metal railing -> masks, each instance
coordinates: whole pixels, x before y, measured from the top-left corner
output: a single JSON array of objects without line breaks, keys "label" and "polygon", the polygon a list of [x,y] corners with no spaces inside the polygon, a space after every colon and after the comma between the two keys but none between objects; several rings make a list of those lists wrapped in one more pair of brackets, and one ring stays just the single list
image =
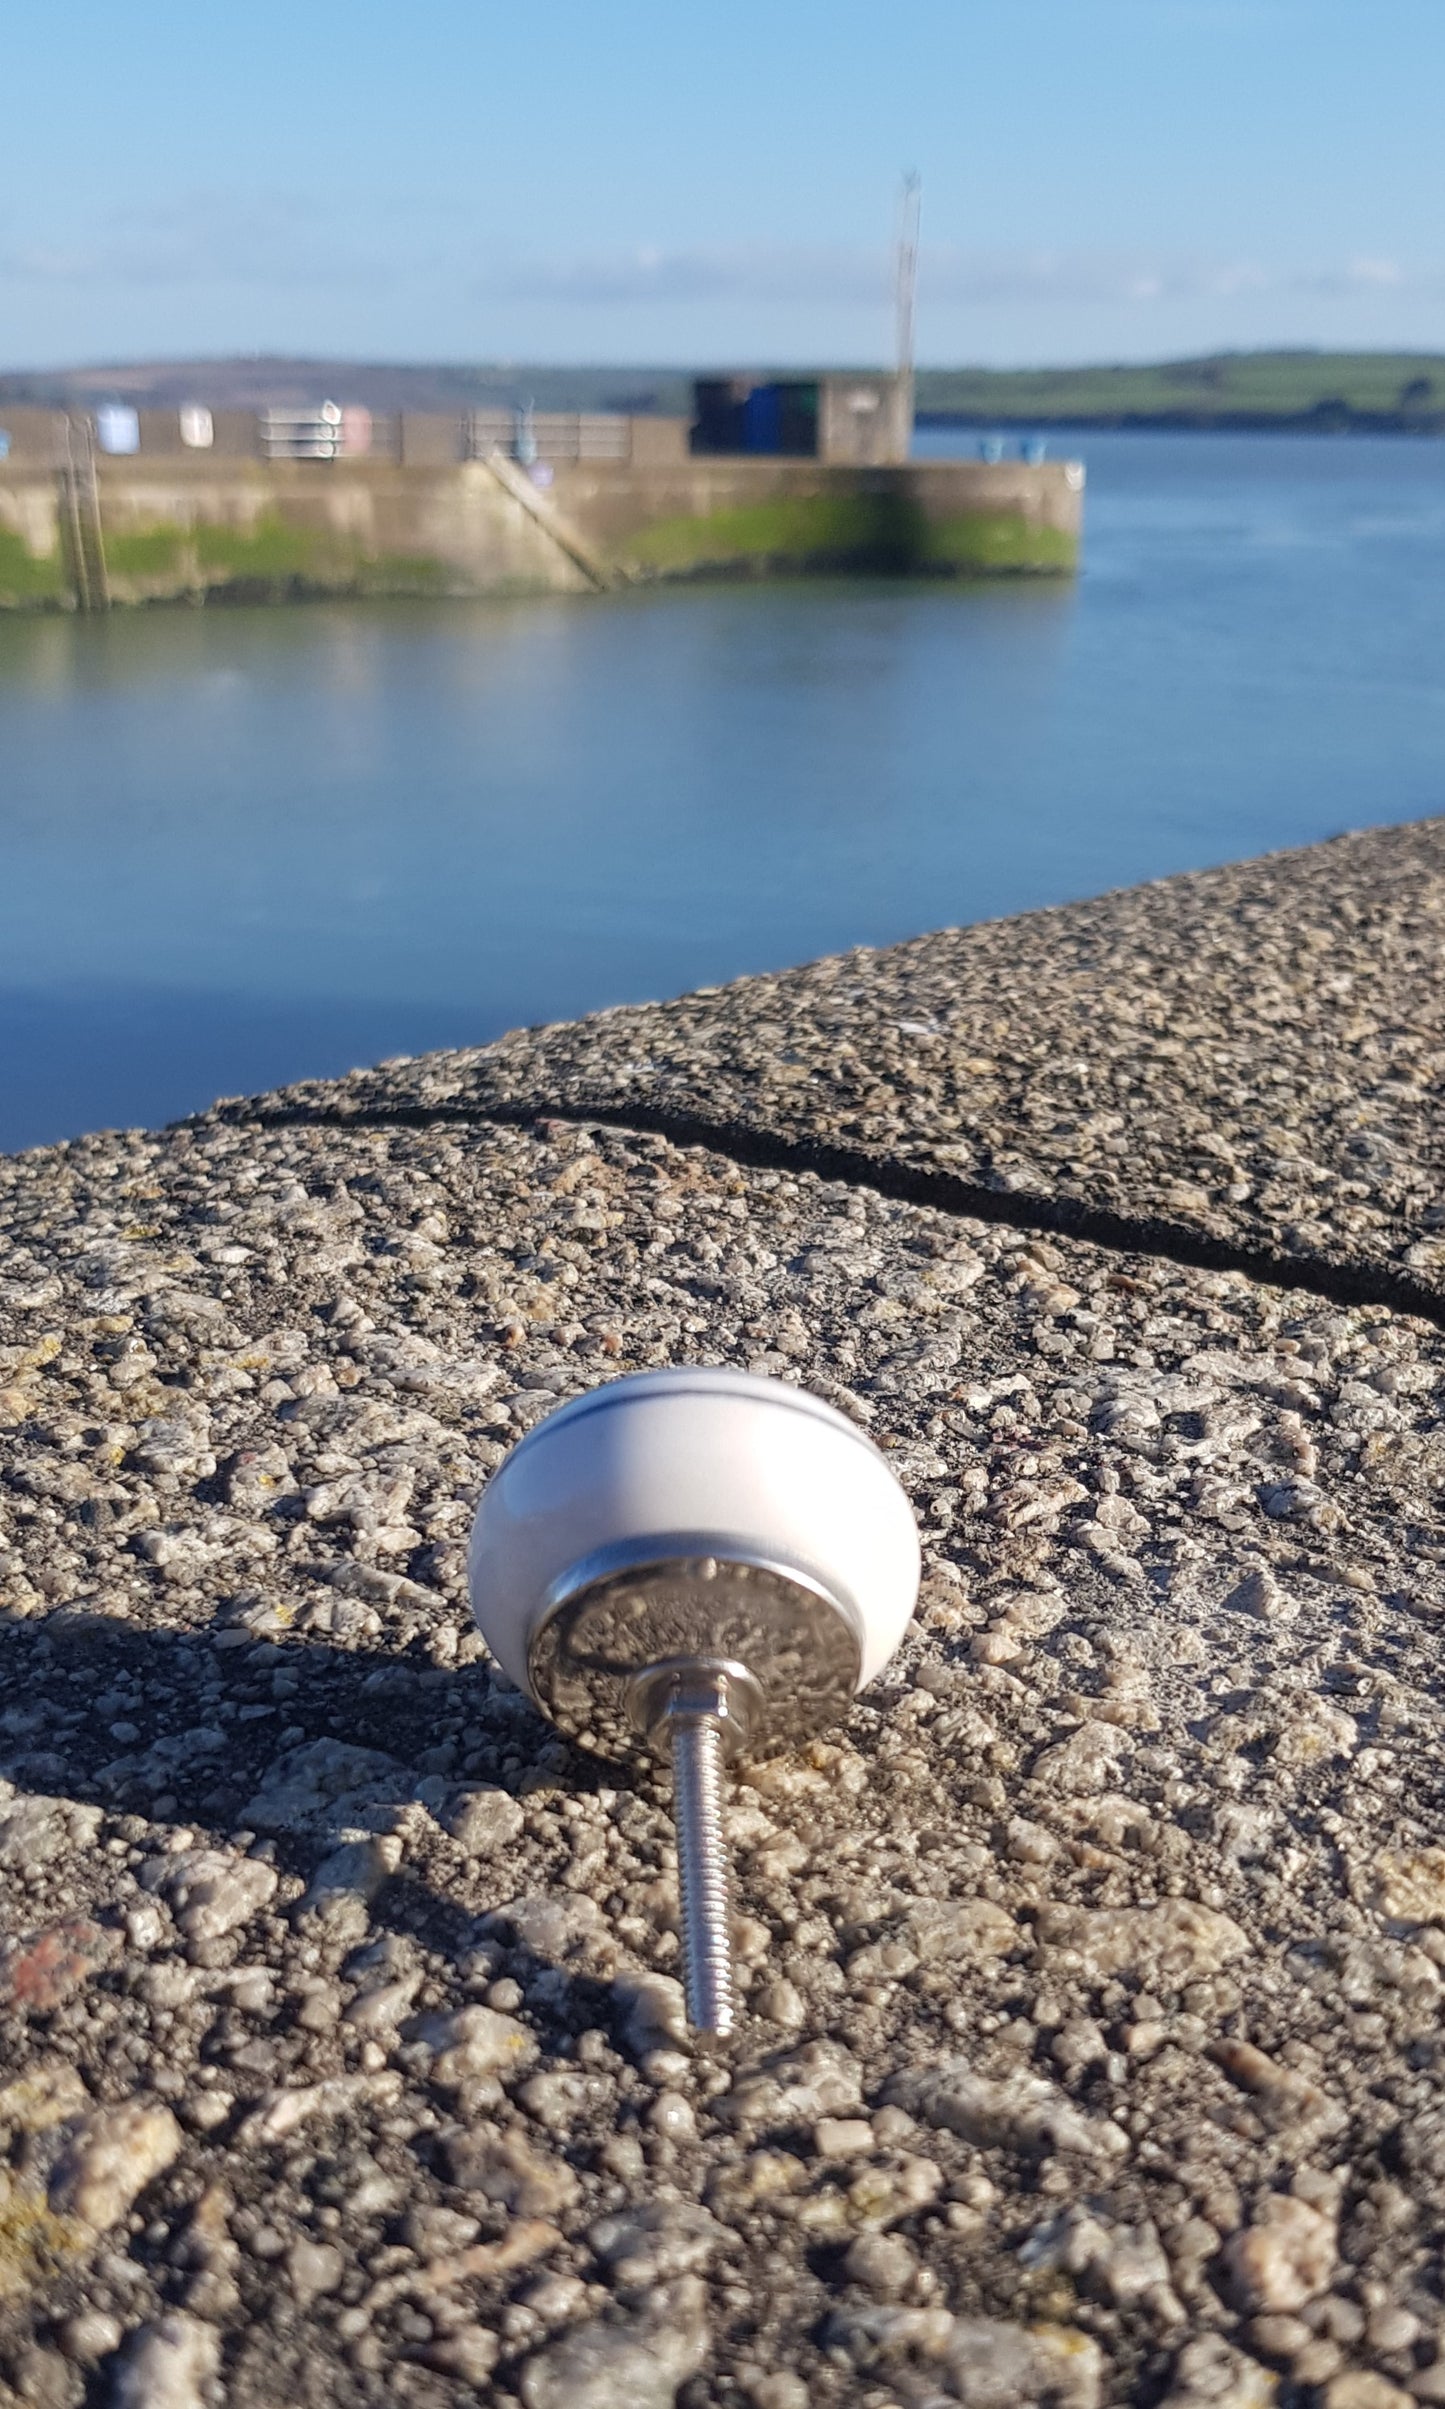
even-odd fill
[{"label": "metal railing", "polygon": [[631,428],[627,416],[596,412],[547,412],[492,408],[471,412],[465,426],[465,456],[476,460],[498,451],[527,465],[537,461],[627,461],[631,455]]},{"label": "metal railing", "polygon": [[[404,414],[373,413],[363,406],[322,401],[261,407],[253,412],[220,411],[193,403],[174,411],[97,410],[55,415],[45,443],[28,428],[22,440],[24,450],[58,468],[70,468],[82,428],[92,464],[94,454],[193,459],[198,451],[236,456],[252,449],[267,461],[402,460],[411,449],[411,433],[403,444]],[[434,465],[448,458],[483,459],[496,452],[527,469],[539,463],[594,462],[628,463],[632,457],[632,421],[626,414],[609,412],[538,412],[523,408],[491,407],[448,417],[443,414],[405,414],[405,427],[419,430],[423,458]],[[12,456],[5,432],[0,429],[0,458]]]},{"label": "metal railing", "polygon": [[344,457],[392,457],[397,449],[395,421],[357,406],[342,406],[328,401],[312,405],[267,407],[257,414],[258,439],[263,457],[270,459],[332,460]]}]

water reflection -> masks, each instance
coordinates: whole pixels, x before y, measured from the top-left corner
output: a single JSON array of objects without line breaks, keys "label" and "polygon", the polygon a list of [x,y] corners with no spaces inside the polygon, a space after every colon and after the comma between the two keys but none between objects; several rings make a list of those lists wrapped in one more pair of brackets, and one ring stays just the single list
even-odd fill
[{"label": "water reflection", "polygon": [[162,1119],[230,1091],[648,995],[1323,835],[1339,827],[1442,808],[1445,449],[1411,443],[1090,437],[1088,572],[1080,583],[965,588],[841,585],[696,588],[584,601],[328,606],[0,622],[0,1145],[18,1146],[105,1121]]}]

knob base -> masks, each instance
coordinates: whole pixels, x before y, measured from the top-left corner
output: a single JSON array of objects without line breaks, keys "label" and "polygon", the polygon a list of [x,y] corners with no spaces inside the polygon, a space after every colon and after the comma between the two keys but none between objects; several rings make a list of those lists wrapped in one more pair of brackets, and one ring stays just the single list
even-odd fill
[{"label": "knob base", "polygon": [[528,1683],[539,1706],[576,1744],[607,1758],[637,1763],[653,1752],[636,1702],[653,1677],[665,1684],[672,1668],[704,1661],[727,1666],[738,1698],[747,1697],[746,1730],[739,1735],[751,1756],[774,1754],[845,1718],[858,1685],[862,1649],[855,1610],[802,1569],[771,1564],[725,1550],[721,1541],[714,1552],[683,1550],[622,1562],[611,1553],[581,1563],[555,1583],[528,1650]]}]

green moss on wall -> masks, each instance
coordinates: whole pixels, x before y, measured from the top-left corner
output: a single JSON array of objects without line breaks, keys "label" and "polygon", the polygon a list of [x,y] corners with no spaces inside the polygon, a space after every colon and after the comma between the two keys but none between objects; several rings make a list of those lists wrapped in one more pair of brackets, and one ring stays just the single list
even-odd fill
[{"label": "green moss on wall", "polygon": [[347,566],[354,565],[355,551],[325,530],[288,525],[276,514],[265,514],[244,525],[197,525],[193,537],[198,564],[208,583],[217,571],[229,577],[283,582],[313,576],[319,583],[334,584]]},{"label": "green moss on wall", "polygon": [[886,565],[886,557],[897,553],[904,532],[899,525],[900,505],[893,495],[822,495],[780,496],[708,515],[685,515],[658,521],[627,541],[628,559],[664,574],[685,573],[719,565],[748,564],[760,572],[773,565]]},{"label": "green moss on wall", "polygon": [[[1017,511],[966,512],[931,519],[914,491],[861,489],[850,481],[809,493],[779,493],[707,515],[681,514],[658,520],[616,548],[620,560],[636,571],[663,577],[822,572],[954,576],[1065,572],[1076,566],[1076,540]],[[353,536],[325,524],[295,524],[277,507],[248,521],[187,525],[179,515],[107,530],[106,552],[113,597],[119,604],[188,601],[267,603],[327,595],[430,596],[475,590],[475,580],[461,567],[422,553],[369,553]],[[18,533],[0,528],[0,608],[69,606],[74,597],[62,553],[34,557]],[[537,580],[521,577],[501,581],[507,590],[535,591]]]},{"label": "green moss on wall", "polygon": [[106,558],[115,601],[197,600],[280,601],[341,592],[379,596],[444,593],[456,579],[446,564],[428,555],[370,554],[348,537],[325,527],[296,526],[271,512],[246,523],[182,525],[172,522],[106,533]]},{"label": "green moss on wall", "polygon": [[1056,528],[1031,522],[1021,513],[973,513],[926,524],[921,538],[919,568],[936,572],[960,574],[1067,572],[1077,567],[1078,543],[1074,536]]},{"label": "green moss on wall", "polygon": [[63,602],[68,590],[59,552],[37,556],[31,552],[21,536],[12,530],[0,528],[0,608]]},{"label": "green moss on wall", "polygon": [[275,515],[265,515],[245,526],[198,526],[194,533],[195,551],[202,582],[209,588],[227,587],[249,598],[260,589],[291,594],[344,590],[380,596],[444,592],[453,575],[444,563],[428,555],[389,554],[373,555],[331,529],[291,526]]},{"label": "green moss on wall", "polygon": [[784,496],[704,516],[679,516],[656,522],[626,543],[628,561],[664,576],[692,574],[723,566],[746,566],[759,574],[778,568],[861,570],[887,574],[979,574],[1068,570],[1075,565],[1076,547],[1073,538],[1030,522],[1022,513],[969,514],[932,523],[917,502],[902,494],[865,493]]},{"label": "green moss on wall", "polygon": [[105,552],[107,568],[113,576],[145,578],[163,577],[174,573],[179,566],[186,538],[184,529],[164,524],[156,527],[133,530],[125,533],[105,533]]}]

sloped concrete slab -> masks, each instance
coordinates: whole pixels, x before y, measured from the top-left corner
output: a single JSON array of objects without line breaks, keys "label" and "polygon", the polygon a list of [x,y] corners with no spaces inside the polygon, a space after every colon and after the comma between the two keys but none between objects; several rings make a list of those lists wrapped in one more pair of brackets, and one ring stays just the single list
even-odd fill
[{"label": "sloped concrete slab", "polygon": [[1313,1266],[1374,1271],[1379,1293],[1432,1310],[1445,1296],[1445,976],[1445,821],[1345,836],[1321,846],[872,952],[857,952],[662,1005],[639,1007],[286,1092],[278,1109],[331,1115],[590,1106],[678,1131],[688,1124],[774,1137],[803,1157],[809,1147],[853,1149],[897,1177],[910,1169],[1013,1201],[1016,1214],[1038,1199],[1081,1227],[1131,1220],[1141,1241]]}]

